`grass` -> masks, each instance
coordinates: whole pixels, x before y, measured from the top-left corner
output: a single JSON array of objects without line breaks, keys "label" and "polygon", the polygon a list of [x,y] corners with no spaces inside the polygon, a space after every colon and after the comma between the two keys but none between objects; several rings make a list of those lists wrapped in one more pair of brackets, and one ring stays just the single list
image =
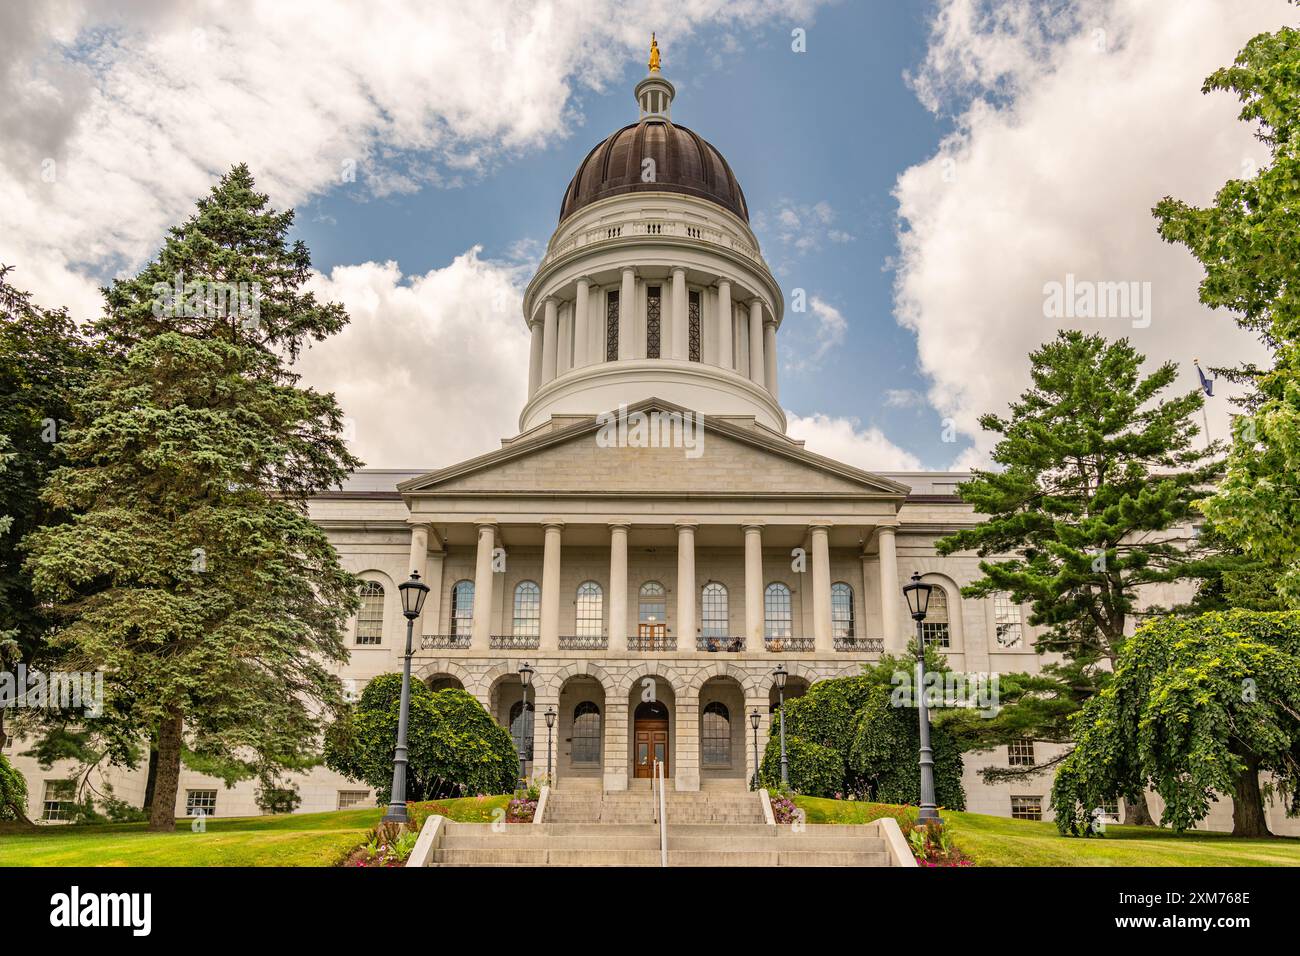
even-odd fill
[{"label": "grass", "polygon": [[[1176,834],[1168,830],[1126,826],[1108,826],[1103,838],[1080,839],[1061,837],[1051,822],[1027,821],[972,813],[940,810],[956,846],[978,866],[1300,866],[1300,840],[1292,838],[1236,838],[1226,834],[1199,831]],[[886,815],[912,820],[916,808],[796,796],[795,804],[804,810],[808,823],[866,823]]]},{"label": "grass", "polygon": [[[4,825],[0,830],[0,866],[334,866],[342,862],[351,851],[366,840],[384,812],[378,807],[322,813],[209,819],[203,832],[192,832],[190,820],[179,821],[173,833],[149,833],[143,823],[78,826],[52,826],[32,828]],[[509,796],[459,798],[412,805],[412,820],[419,825],[428,815],[439,814],[461,822],[491,822],[495,810],[505,811]]]}]

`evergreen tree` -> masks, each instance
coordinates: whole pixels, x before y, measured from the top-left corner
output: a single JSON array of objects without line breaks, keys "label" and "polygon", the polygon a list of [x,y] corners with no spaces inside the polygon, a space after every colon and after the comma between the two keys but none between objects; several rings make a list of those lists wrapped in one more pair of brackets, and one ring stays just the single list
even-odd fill
[{"label": "evergreen tree", "polygon": [[1205,81],[1202,92],[1229,91],[1242,101],[1241,120],[1257,125],[1258,138],[1270,148],[1270,161],[1251,177],[1227,181],[1206,209],[1167,197],[1154,209],[1163,239],[1186,246],[1206,270],[1198,295],[1205,305],[1230,311],[1240,327],[1257,335],[1270,351],[1273,365],[1265,370],[1250,365],[1217,371],[1251,387],[1239,403],[1247,413],[1236,420],[1224,478],[1202,506],[1221,534],[1263,572],[1255,581],[1276,592],[1292,607],[1300,607],[1300,30],[1286,28],[1252,38],[1230,67],[1218,70]]},{"label": "evergreen tree", "polygon": [[107,362],[78,393],[76,415],[62,442],[66,462],[45,485],[44,500],[73,517],[29,536],[29,564],[37,594],[52,603],[62,625],[55,640],[75,665],[106,671],[106,716],[84,722],[101,735],[112,762],[134,765],[141,736],[152,737],[158,758],[150,829],[172,829],[181,760],[232,781],[257,775],[264,790],[281,789],[280,773],[308,765],[319,753],[321,715],[341,706],[339,683],[329,666],[346,658],[342,627],[358,605],[356,578],[344,571],[324,532],[307,517],[308,496],[339,484],[357,462],[341,440],[342,414],[333,396],[300,386],[290,366],[303,344],[336,333],[348,320],[343,308],[301,290],[311,263],[305,244],[286,240],[294,213],[273,211],[242,164],[223,177],[138,275],[105,289],[106,311],[95,327],[103,341]]},{"label": "evergreen tree", "polygon": [[[1047,627],[1035,650],[1062,655],[1062,663],[1044,666],[1042,679],[1023,678],[996,720],[967,728],[988,747],[1018,737],[1067,742],[1070,717],[1105,679],[1137,617],[1161,613],[1154,604],[1138,610],[1143,587],[1206,575],[1206,561],[1190,539],[1174,531],[1197,517],[1192,505],[1215,475],[1212,449],[1196,448],[1193,414],[1202,407],[1201,392],[1162,398],[1177,375],[1171,362],[1144,376],[1143,357],[1127,343],[1068,329],[1030,355],[1032,386],[1012,405],[1009,419],[988,413],[979,420],[983,428],[1000,436],[991,456],[1001,471],[976,471],[957,491],[985,521],[938,541],[938,552],[977,551],[983,576],[962,590],[966,597],[988,597],[1006,591],[1013,602],[1031,606],[1030,624]],[[1133,808],[1137,821],[1148,822],[1144,800]]]}]

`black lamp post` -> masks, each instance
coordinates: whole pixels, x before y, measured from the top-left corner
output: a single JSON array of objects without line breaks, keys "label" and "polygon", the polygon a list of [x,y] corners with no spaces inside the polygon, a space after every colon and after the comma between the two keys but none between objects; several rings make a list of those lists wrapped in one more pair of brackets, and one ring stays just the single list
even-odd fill
[{"label": "black lamp post", "polygon": [[553,706],[550,706],[544,716],[548,730],[547,749],[547,785],[553,785],[553,780],[551,779],[552,769],[552,732],[557,714]]},{"label": "black lamp post", "polygon": [[759,762],[758,731],[761,719],[759,710],[755,707],[749,716],[753,733],[754,770],[753,781],[754,789],[758,789],[759,777]]},{"label": "black lamp post", "polygon": [[788,674],[783,665],[779,665],[772,673],[778,690],[779,698],[780,748],[780,768],[782,789],[788,788],[789,784],[788,775],[788,764],[786,748],[784,716],[784,690]]},{"label": "black lamp post", "polygon": [[420,613],[430,588],[421,581],[418,571],[413,571],[409,579],[398,587],[407,624],[403,677],[401,688],[398,735],[394,758],[394,768],[390,804],[383,819],[385,823],[405,824],[408,820],[406,805],[406,772],[408,760],[407,734],[409,710],[411,659],[413,651],[413,626]]},{"label": "black lamp post", "polygon": [[529,731],[529,718],[528,691],[534,671],[527,662],[523,662],[518,670],[523,690],[523,696],[521,718],[521,735],[519,747],[520,773],[521,786],[527,788],[527,772],[526,765]]},{"label": "black lamp post", "polygon": [[913,573],[910,584],[902,588],[911,614],[916,623],[917,648],[916,655],[916,686],[920,739],[920,782],[921,798],[918,821],[922,823],[943,823],[936,809],[934,779],[934,763],[930,739],[930,729],[924,685],[925,673],[924,653],[925,647],[922,624],[927,615],[929,600],[933,586],[922,583],[919,573]]}]

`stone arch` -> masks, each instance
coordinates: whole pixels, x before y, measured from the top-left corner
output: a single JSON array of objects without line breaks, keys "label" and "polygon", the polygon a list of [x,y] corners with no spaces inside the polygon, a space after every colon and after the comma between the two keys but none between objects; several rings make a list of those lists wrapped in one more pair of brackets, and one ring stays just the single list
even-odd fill
[{"label": "stone arch", "polygon": [[627,670],[621,677],[616,688],[616,694],[623,696],[628,695],[639,680],[648,676],[661,678],[668,683],[676,696],[688,695],[689,682],[674,668],[665,664],[661,661],[645,661],[637,664]]},{"label": "stone arch", "polygon": [[685,691],[696,696],[707,681],[719,677],[728,677],[738,682],[747,696],[762,694],[764,676],[754,672],[739,664],[728,661],[718,661],[701,665],[692,675]]},{"label": "stone arch", "polygon": [[436,659],[418,662],[418,666],[413,669],[412,676],[423,683],[429,684],[430,679],[442,674],[456,678],[464,689],[481,700],[481,696],[476,693],[476,681],[474,675],[458,662],[447,658]]},{"label": "stone arch", "polygon": [[557,697],[567,681],[576,676],[589,676],[594,678],[600,683],[605,694],[609,697],[618,694],[618,681],[595,661],[573,661],[542,679],[535,679],[539,690],[544,696]]}]

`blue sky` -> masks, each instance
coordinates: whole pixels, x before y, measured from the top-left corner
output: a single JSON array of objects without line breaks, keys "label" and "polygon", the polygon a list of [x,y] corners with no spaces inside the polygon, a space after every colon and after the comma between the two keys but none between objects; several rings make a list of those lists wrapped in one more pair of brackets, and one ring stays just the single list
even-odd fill
[{"label": "blue sky", "polygon": [[[791,52],[791,31],[798,21],[777,21],[742,35],[740,54],[721,56],[734,29],[705,28],[684,44],[663,45],[664,73],[679,87],[672,117],[718,145],[741,180],[766,258],[787,295],[797,286],[835,306],[849,323],[842,346],[831,349],[815,367],[794,367],[816,351],[817,320],[812,312],[788,313],[782,331],[781,403],[798,414],[820,413],[857,418],[880,429],[932,467],[950,463],[954,447],[940,443],[937,413],[930,407],[885,407],[886,390],[925,392],[925,382],[917,371],[914,334],[897,326],[892,314],[890,262],[896,257],[894,183],[900,171],[932,155],[947,126],[923,108],[903,79],[925,56],[928,5],[874,1],[836,5],[820,12],[807,29],[807,53]],[[560,199],[574,170],[596,141],[637,117],[632,88],[646,71],[637,59],[603,93],[583,92],[574,103],[584,122],[545,148],[502,160],[486,174],[455,188],[427,187],[417,193],[373,199],[362,184],[346,184],[299,208],[298,228],[320,270],[362,261],[395,259],[407,275],[437,268],[477,243],[489,258],[507,259],[522,239],[541,249],[555,227]],[[807,211],[821,202],[834,211],[830,227],[852,235],[852,241],[830,241],[819,226],[808,226],[819,247],[802,252],[779,238],[775,215],[784,204]]]}]

